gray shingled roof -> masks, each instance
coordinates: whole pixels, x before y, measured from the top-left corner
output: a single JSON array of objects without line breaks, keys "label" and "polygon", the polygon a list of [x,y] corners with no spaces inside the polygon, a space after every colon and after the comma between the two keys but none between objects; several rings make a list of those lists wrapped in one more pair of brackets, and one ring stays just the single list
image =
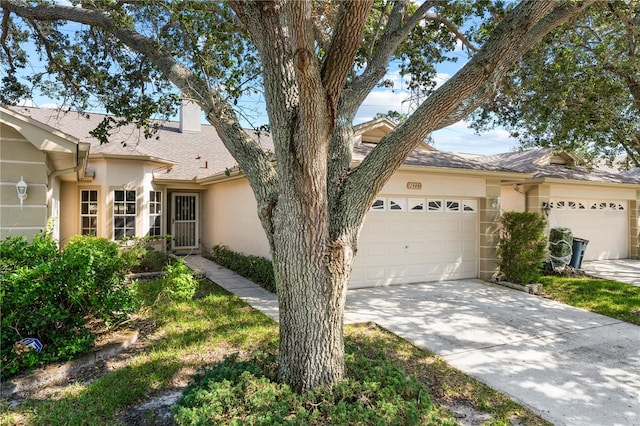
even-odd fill
[{"label": "gray shingled roof", "polygon": [[[50,109],[15,107],[15,111],[44,123],[91,144],[90,157],[98,157],[102,155],[136,156],[146,157],[161,162],[173,163],[169,169],[158,171],[157,178],[173,180],[191,180],[200,179],[223,173],[226,169],[236,167],[237,163],[226,149],[214,128],[209,125],[201,125],[201,132],[180,133],[178,122],[162,122],[156,139],[145,139],[142,130],[132,125],[121,128],[108,144],[100,144],[98,140],[89,134],[104,118],[105,114],[89,113],[87,117],[76,112],[65,113]],[[265,150],[273,150],[271,139],[263,132],[260,136],[259,140]],[[247,130],[252,137],[257,138],[255,132]]]},{"label": "gray shingled roof", "polygon": [[[463,157],[457,154],[439,151],[415,150],[405,160],[404,164],[409,165],[443,168],[463,169],[481,171],[501,171],[501,169],[490,164]],[[363,143],[354,147],[353,158],[356,161],[362,161],[371,151],[375,146],[375,144],[369,143]]]},{"label": "gray shingled roof", "polygon": [[488,156],[468,156],[467,158],[498,167],[503,170],[532,174],[534,179],[553,178],[595,182],[627,183],[636,184],[640,183],[640,169],[635,169],[621,172],[610,168],[602,168],[596,167],[590,168],[582,166],[568,167],[564,165],[548,164],[541,164],[540,160],[551,156],[555,151],[551,148],[539,148],[524,151],[512,152]]},{"label": "gray shingled roof", "polygon": [[[91,144],[90,158],[103,155],[140,156],[159,163],[159,171],[155,178],[171,180],[192,181],[218,175],[238,165],[227,150],[214,128],[203,123],[200,132],[180,133],[178,122],[162,122],[156,139],[145,139],[141,130],[132,125],[121,128],[108,144],[101,144],[89,134],[104,118],[105,114],[93,113],[84,116],[76,112],[65,113],[50,109],[12,107],[16,111]],[[450,153],[438,151],[416,150],[409,155],[403,164],[429,167],[483,171],[517,172],[532,175],[534,179],[545,178],[557,178],[584,181],[640,184],[640,169],[619,172],[611,169],[578,167],[570,168],[562,165],[544,164],[540,160],[551,155],[554,150],[541,148],[488,156]],[[371,143],[362,143],[354,148],[353,161],[362,161],[376,145]],[[263,149],[273,151],[273,143],[269,135],[263,132],[259,136],[253,131],[247,129],[247,133],[259,141]],[[160,169],[163,162],[167,170]]]}]

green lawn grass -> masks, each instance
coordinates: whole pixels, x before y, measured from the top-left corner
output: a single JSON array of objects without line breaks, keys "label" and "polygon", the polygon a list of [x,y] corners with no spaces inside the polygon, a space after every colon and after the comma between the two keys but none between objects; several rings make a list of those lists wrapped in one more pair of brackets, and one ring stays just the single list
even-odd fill
[{"label": "green lawn grass", "polygon": [[[31,400],[11,408],[1,403],[0,424],[57,425],[117,425],[119,416],[137,404],[176,386],[177,381],[185,382],[204,366],[210,365],[236,353],[240,361],[250,359],[251,354],[267,350],[274,354],[277,349],[278,324],[207,280],[202,280],[196,297],[189,302],[171,303],[157,299],[158,292],[157,283],[141,285],[141,294],[145,297],[148,313],[157,326],[147,343],[149,348],[133,358],[131,362],[89,384],[72,384],[60,395],[42,400]],[[437,404],[465,404],[490,414],[491,420],[486,424],[499,425],[522,424],[535,425],[549,424],[506,397],[456,370],[432,354],[423,351],[371,323],[346,327],[346,344],[350,352],[365,356],[369,360],[387,360],[405,372],[402,376],[413,375],[428,387],[431,397],[436,403],[429,414],[430,424],[452,424],[451,414]],[[366,361],[356,369],[365,368]]]},{"label": "green lawn grass", "polygon": [[611,280],[588,278],[571,278],[552,276],[546,276],[539,279],[543,286],[543,296],[580,308],[634,324],[640,325],[640,287],[635,286]]}]

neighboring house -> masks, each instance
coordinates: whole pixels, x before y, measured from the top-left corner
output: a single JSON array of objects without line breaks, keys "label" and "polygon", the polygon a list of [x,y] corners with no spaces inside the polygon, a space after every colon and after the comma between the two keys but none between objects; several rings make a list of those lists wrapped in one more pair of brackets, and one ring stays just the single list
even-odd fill
[{"label": "neighboring house", "polygon": [[[47,218],[58,218],[59,239],[63,245],[72,235],[89,234],[113,239],[171,234],[169,249],[178,253],[196,252],[221,243],[236,251],[269,257],[268,245],[256,213],[256,203],[248,182],[212,127],[200,124],[200,110],[188,102],[183,108],[180,122],[163,122],[156,139],[145,140],[140,129],[124,127],[104,146],[88,134],[105,116],[97,114],[60,113],[50,109],[20,108],[2,109],[2,236],[24,233],[30,235],[43,227]],[[638,258],[638,208],[640,201],[640,176],[636,173],[616,173],[580,168],[577,156],[543,149],[485,157],[444,153],[424,144],[413,152],[380,193],[373,204],[361,231],[358,253],[353,270],[351,287],[357,287],[466,278],[489,279],[495,270],[500,210],[549,211],[550,225],[572,227],[575,236],[590,239],[585,258]],[[384,135],[393,129],[393,123],[383,118],[355,126],[354,166],[358,164]],[[21,225],[15,185],[23,174],[30,189],[24,208],[42,209],[38,222]],[[34,170],[34,176],[9,167],[17,157],[12,148],[18,144],[29,149],[20,151],[20,161],[28,161]],[[273,144],[267,134],[249,133],[268,151]],[[71,163],[62,165],[62,151],[52,149],[63,145]],[[38,137],[29,131],[31,127],[39,129]],[[91,145],[87,158],[87,142]]]},{"label": "neighboring house", "polygon": [[589,240],[584,259],[589,260],[638,258],[639,254],[638,230],[640,199],[640,177],[637,170],[621,172],[610,169],[590,169],[579,165],[581,160],[574,155],[566,152],[554,153],[553,149],[533,149],[533,150],[482,157],[480,161],[523,173],[527,178],[521,182],[502,182],[503,209],[519,211],[541,209],[546,210],[550,227],[566,227],[571,229],[574,237]]}]

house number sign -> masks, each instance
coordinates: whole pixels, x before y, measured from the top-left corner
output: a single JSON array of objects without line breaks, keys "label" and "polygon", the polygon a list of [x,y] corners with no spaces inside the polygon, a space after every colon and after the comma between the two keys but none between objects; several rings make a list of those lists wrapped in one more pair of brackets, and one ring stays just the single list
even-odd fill
[{"label": "house number sign", "polygon": [[420,182],[407,182],[407,189],[412,190],[421,190],[422,188],[422,183]]}]

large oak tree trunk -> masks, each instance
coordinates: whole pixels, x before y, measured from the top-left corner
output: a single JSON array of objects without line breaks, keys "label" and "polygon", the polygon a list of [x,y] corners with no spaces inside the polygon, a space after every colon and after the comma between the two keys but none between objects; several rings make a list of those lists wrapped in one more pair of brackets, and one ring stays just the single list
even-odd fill
[{"label": "large oak tree trunk", "polygon": [[[331,386],[339,382],[344,376],[343,318],[346,292],[352,260],[352,256],[348,259],[332,258],[331,251],[326,245],[314,238],[313,231],[309,229],[301,233],[296,231],[278,237],[275,242],[276,248],[274,263],[278,283],[279,299],[280,331],[279,376],[296,390],[306,390],[321,385]],[[302,226],[304,221],[295,220]]]},{"label": "large oak tree trunk", "polygon": [[[293,135],[288,157],[279,152],[283,159],[279,162],[278,174],[287,178],[279,180],[278,201],[273,213],[272,255],[278,290],[280,326],[279,377],[297,390],[307,390],[321,385],[332,386],[344,378],[343,316],[347,289],[353,258],[353,232],[344,232],[345,226],[335,226],[337,221],[342,223],[348,213],[331,207],[335,203],[333,194],[340,189],[336,185],[328,183],[327,151],[331,135],[328,130],[330,118],[319,110],[316,115],[318,126],[297,125],[296,119],[275,137],[287,137],[282,135]],[[303,108],[313,108],[314,101],[312,97]],[[344,135],[351,138],[351,132]]]}]

